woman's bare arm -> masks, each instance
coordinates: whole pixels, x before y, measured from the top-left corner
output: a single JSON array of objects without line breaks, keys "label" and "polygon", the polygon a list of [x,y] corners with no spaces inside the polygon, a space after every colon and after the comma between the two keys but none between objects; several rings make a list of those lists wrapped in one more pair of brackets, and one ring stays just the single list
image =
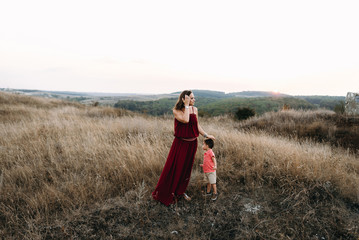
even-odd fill
[{"label": "woman's bare arm", "polygon": [[175,118],[179,121],[183,123],[188,123],[190,118],[189,109],[187,108],[186,107],[184,112],[180,110],[177,110],[173,109],[173,113]]},{"label": "woman's bare arm", "polygon": [[197,116],[197,120],[199,133],[205,137],[206,138],[210,138],[214,140],[215,140],[215,137],[212,135],[208,135],[203,129],[200,125],[198,119],[198,109],[195,107],[194,106],[194,111]]}]

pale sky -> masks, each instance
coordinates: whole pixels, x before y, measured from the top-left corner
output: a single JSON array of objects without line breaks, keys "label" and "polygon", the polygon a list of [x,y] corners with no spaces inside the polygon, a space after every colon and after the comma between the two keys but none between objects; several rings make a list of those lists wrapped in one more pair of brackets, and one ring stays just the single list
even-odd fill
[{"label": "pale sky", "polygon": [[189,89],[203,89],[229,92],[252,91],[275,91],[295,95],[335,95],[344,96],[349,91],[359,92],[359,1],[302,0],[296,1],[287,0],[207,1],[136,0],[118,1],[39,0],[23,1],[12,0],[0,2],[0,88],[18,88],[47,90],[126,93],[167,93]]}]

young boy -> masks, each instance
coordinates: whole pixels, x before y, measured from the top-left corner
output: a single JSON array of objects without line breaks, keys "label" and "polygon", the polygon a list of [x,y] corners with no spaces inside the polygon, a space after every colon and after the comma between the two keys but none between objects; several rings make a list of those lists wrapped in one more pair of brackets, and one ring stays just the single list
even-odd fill
[{"label": "young boy", "polygon": [[203,169],[207,183],[206,195],[210,195],[211,193],[211,188],[213,188],[212,200],[214,201],[216,200],[218,195],[217,193],[216,180],[216,176],[217,162],[214,154],[212,150],[212,149],[214,145],[214,141],[213,140],[208,138],[204,140],[202,148],[206,151],[204,154],[203,160],[203,164],[199,165],[204,168]]}]

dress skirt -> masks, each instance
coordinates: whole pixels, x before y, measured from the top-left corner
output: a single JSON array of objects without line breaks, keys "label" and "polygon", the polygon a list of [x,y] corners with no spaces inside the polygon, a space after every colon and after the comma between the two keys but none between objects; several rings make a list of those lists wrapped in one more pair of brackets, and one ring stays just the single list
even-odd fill
[{"label": "dress skirt", "polygon": [[152,194],[153,198],[161,202],[167,206],[174,202],[174,196],[180,196],[184,194],[189,182],[197,148],[198,143],[196,138],[192,141],[188,141],[177,137],[174,139],[169,153],[164,167],[156,187]]}]

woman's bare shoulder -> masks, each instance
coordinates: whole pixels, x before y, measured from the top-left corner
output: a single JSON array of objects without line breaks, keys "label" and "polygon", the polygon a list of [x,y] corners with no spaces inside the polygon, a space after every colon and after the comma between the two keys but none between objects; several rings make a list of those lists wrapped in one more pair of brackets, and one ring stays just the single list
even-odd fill
[{"label": "woman's bare shoulder", "polygon": [[175,117],[176,116],[183,114],[183,111],[175,109],[173,109],[173,113]]},{"label": "woman's bare shoulder", "polygon": [[174,108],[173,111],[174,115],[176,113],[181,113],[183,111],[179,110],[178,110]]}]

